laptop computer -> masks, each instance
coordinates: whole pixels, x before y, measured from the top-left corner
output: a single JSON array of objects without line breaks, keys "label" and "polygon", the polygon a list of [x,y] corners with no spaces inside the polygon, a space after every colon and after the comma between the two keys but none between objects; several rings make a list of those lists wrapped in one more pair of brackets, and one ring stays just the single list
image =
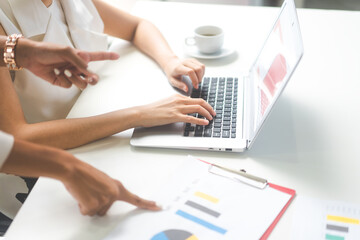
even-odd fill
[{"label": "laptop computer", "polygon": [[[251,147],[278,98],[283,91],[303,55],[303,45],[294,0],[285,0],[279,14],[256,59],[246,75],[230,77],[226,76],[205,76],[199,88],[192,90],[191,97],[199,97],[205,99],[215,110],[217,114],[208,126],[193,125],[188,123],[177,123],[156,127],[135,129],[130,142],[132,146],[141,147],[150,147],[205,150],[241,152]],[[198,113],[193,115],[202,118]]]}]

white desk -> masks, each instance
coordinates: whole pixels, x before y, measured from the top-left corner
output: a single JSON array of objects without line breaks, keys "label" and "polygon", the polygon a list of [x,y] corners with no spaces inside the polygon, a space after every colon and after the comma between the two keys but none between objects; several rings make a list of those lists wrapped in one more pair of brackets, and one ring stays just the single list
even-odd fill
[{"label": "white desk", "polygon": [[[132,148],[129,144],[131,134],[130,130],[71,151],[76,156],[122,181],[130,190],[144,197],[148,197],[159,188],[189,153],[207,160],[238,168],[246,168],[249,172],[268,178],[271,182],[294,188],[298,195],[360,203],[360,191],[358,185],[360,178],[359,124],[360,120],[360,31],[360,12],[354,12],[309,10],[300,9],[298,13],[304,39],[305,55],[251,150],[243,154],[216,152]],[[183,57],[183,40],[197,24],[214,23],[223,27],[226,32],[226,41],[237,49],[237,55],[217,61],[204,61],[208,71],[236,70],[245,71],[251,63],[269,30],[278,11],[276,8],[205,5],[190,5],[178,3],[142,2],[135,6],[135,13],[154,22],[164,34],[177,54]],[[103,239],[133,207],[124,203],[116,203],[105,217],[85,217],[80,215],[77,205],[59,182],[41,178],[6,234],[8,239],[87,239]],[[169,89],[168,95],[172,94],[172,90],[155,64],[128,44],[119,43],[115,49],[121,53],[121,58],[104,69],[101,83],[85,90],[72,110],[68,117],[79,117],[93,115],[160,98],[159,89]],[[289,239],[294,206],[296,202],[296,197],[271,235],[271,239]],[[137,97],[129,92],[139,92],[142,97]]]}]

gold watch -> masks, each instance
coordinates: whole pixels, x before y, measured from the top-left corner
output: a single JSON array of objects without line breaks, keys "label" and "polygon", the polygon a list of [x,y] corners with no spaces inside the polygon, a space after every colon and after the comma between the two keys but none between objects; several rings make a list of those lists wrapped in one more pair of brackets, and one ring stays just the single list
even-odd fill
[{"label": "gold watch", "polygon": [[8,35],[4,49],[4,51],[3,58],[6,65],[9,69],[10,70],[21,70],[22,68],[23,67],[17,66],[15,59],[15,50],[18,40],[19,39],[23,37],[21,34],[13,34],[9,36]]}]

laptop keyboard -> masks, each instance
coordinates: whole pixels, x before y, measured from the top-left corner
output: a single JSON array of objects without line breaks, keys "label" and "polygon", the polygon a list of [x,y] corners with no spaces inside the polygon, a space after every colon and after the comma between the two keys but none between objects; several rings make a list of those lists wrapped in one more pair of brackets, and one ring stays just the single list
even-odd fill
[{"label": "laptop keyboard", "polygon": [[[216,112],[216,116],[209,123],[209,125],[203,126],[186,123],[183,136],[205,137],[226,138],[236,138],[237,107],[238,87],[238,78],[212,77],[214,78],[205,77],[200,85],[198,89],[193,88],[191,96],[193,98],[201,98],[208,102],[213,107]],[[192,116],[200,118],[205,118],[199,114],[193,113]]]}]

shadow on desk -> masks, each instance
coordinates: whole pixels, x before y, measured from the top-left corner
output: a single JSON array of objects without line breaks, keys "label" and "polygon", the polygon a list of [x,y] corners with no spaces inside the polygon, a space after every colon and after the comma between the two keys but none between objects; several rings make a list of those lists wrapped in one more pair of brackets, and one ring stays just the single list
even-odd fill
[{"label": "shadow on desk", "polygon": [[322,134],[319,129],[322,123],[317,120],[316,114],[310,109],[305,106],[303,106],[301,102],[297,102],[284,94],[277,102],[264,125],[252,148],[248,151],[244,153],[244,157],[248,157],[265,162],[264,160],[270,160],[280,162],[295,162],[300,161],[298,158],[307,154],[316,152],[318,155],[328,147],[323,146]]},{"label": "shadow on desk", "polygon": [[291,100],[285,96],[282,96],[274,106],[272,111],[265,122],[258,136],[253,144],[252,148],[245,153],[246,156],[257,159],[266,159],[292,161],[296,161],[295,157],[297,152],[295,121],[294,116],[294,108],[297,109],[297,108]]}]

